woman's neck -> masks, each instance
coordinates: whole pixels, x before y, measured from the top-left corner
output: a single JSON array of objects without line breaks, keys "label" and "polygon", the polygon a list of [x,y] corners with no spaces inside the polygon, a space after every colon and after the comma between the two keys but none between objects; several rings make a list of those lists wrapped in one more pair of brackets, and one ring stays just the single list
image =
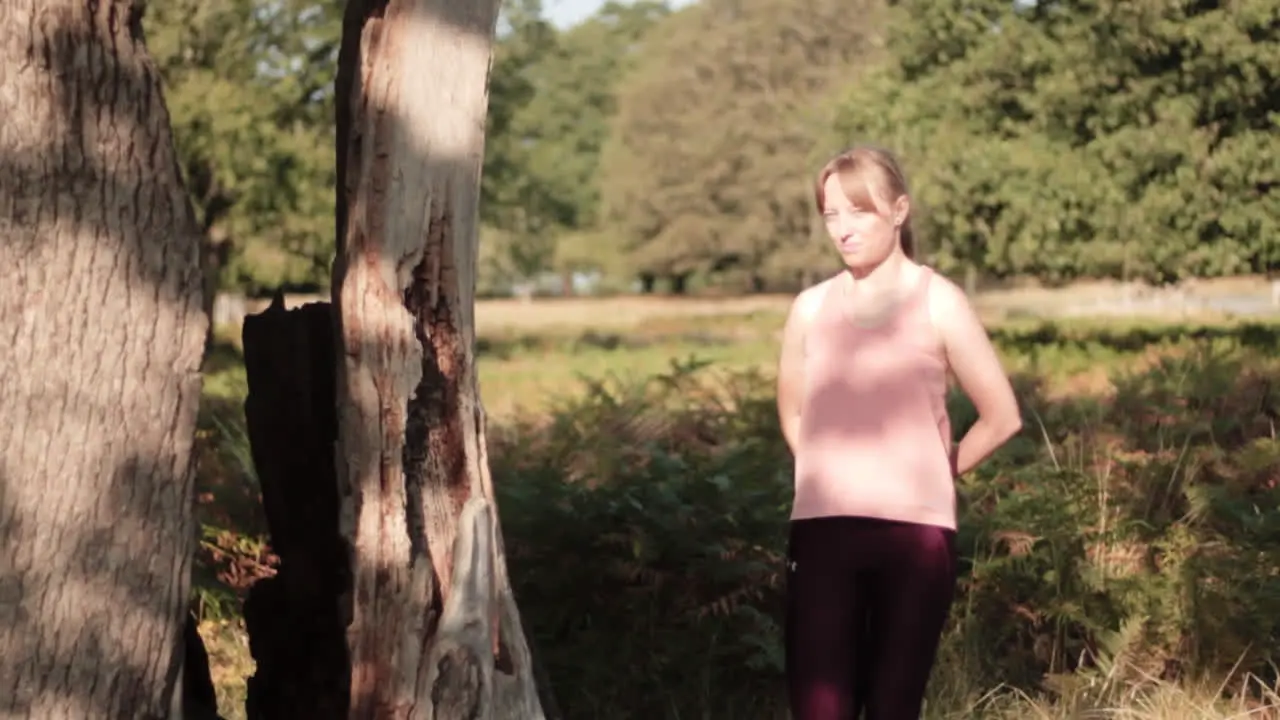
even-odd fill
[{"label": "woman's neck", "polygon": [[846,268],[853,285],[860,290],[875,295],[879,295],[886,292],[893,293],[900,287],[904,268],[911,262],[902,252],[896,250],[884,260],[875,266],[867,268]]}]

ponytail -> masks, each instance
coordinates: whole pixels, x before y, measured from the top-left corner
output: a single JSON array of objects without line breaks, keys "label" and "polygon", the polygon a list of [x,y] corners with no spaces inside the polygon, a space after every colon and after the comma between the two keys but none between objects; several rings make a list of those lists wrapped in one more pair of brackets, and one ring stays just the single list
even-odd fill
[{"label": "ponytail", "polygon": [[900,236],[900,240],[902,249],[906,257],[912,260],[916,260],[916,254],[917,248],[911,222],[909,218],[901,225]]}]

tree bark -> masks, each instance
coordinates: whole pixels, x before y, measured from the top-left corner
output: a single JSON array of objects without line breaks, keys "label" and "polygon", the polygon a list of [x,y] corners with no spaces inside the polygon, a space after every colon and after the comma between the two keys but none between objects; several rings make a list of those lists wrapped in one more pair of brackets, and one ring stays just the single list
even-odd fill
[{"label": "tree bark", "polygon": [[195,615],[188,613],[184,625],[184,637],[185,649],[182,673],[183,686],[182,693],[182,711],[181,720],[222,720],[217,711],[216,691],[212,679],[208,655],[198,631]]},{"label": "tree bark", "polygon": [[246,714],[249,720],[339,720],[347,716],[349,672],[339,598],[349,581],[345,545],[338,533],[338,499],[333,451],[336,434],[333,322],[329,303],[312,303],[287,312],[279,295],[266,311],[244,318],[243,345],[249,390],[245,411],[255,468],[260,482],[272,546],[279,559],[277,574],[254,583],[245,602],[245,618],[256,668],[248,683]]},{"label": "tree bark", "polygon": [[207,321],[202,308],[198,229],[179,174],[159,79],[143,45],[140,7],[126,0],[9,0],[0,5],[0,265],[4,273],[0,288],[0,405],[5,415],[0,427],[0,718],[166,718],[180,713],[184,627],[195,533],[192,509],[192,449],[201,382],[199,371]]},{"label": "tree bark", "polygon": [[215,338],[214,313],[219,293],[222,268],[226,265],[231,248],[231,243],[228,239],[216,240],[211,236],[211,230],[206,228],[202,233],[201,245],[202,275],[202,309],[209,319],[205,342],[206,351],[214,346]]},{"label": "tree bark", "polygon": [[641,287],[641,293],[647,295],[655,293],[658,278],[656,274],[649,272],[642,272],[639,276]]},{"label": "tree bark", "polygon": [[691,277],[691,273],[674,273],[669,276],[670,290],[673,295],[682,296],[687,294],[687,289],[688,281]]},{"label": "tree bark", "polygon": [[486,456],[483,413],[478,397],[473,356],[478,203],[492,37],[498,0],[354,0],[348,4],[337,82],[338,188],[338,248],[332,286],[340,351],[337,372],[338,436],[337,451],[342,533],[350,543],[353,586],[344,603],[350,618],[347,639],[352,666],[351,719],[425,718],[543,718],[529,652],[510,585]]}]

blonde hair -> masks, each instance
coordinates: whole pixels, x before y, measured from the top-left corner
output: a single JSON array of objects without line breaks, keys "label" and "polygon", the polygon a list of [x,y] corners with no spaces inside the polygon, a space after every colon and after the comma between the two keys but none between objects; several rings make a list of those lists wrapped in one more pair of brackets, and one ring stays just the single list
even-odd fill
[{"label": "blonde hair", "polygon": [[[873,146],[865,145],[847,150],[829,160],[817,174],[814,190],[816,206],[820,214],[825,212],[824,191],[826,183],[833,174],[837,176],[843,193],[856,207],[876,209],[875,195],[891,203],[901,196],[908,195],[905,176],[897,160],[889,150]],[[917,249],[909,211],[901,226],[901,242],[904,254],[913,260]]]}]

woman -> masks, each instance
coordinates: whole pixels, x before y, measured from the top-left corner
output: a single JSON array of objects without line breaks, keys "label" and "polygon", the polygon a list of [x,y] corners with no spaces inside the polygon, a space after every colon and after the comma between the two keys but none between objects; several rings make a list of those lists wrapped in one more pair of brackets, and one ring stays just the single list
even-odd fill
[{"label": "woman", "polygon": [[[787,318],[780,356],[777,401],[783,435],[795,457],[795,492],[789,537],[786,655],[789,696],[794,720],[847,720],[865,711],[866,720],[918,720],[941,632],[951,605],[955,580],[955,477],[970,470],[1022,428],[1014,393],[985,331],[962,290],[915,260],[910,201],[901,168],[888,151],[861,146],[833,158],[817,175],[814,200],[846,269],[796,296]],[[977,408],[980,418],[953,449],[945,399],[949,370]]]}]

